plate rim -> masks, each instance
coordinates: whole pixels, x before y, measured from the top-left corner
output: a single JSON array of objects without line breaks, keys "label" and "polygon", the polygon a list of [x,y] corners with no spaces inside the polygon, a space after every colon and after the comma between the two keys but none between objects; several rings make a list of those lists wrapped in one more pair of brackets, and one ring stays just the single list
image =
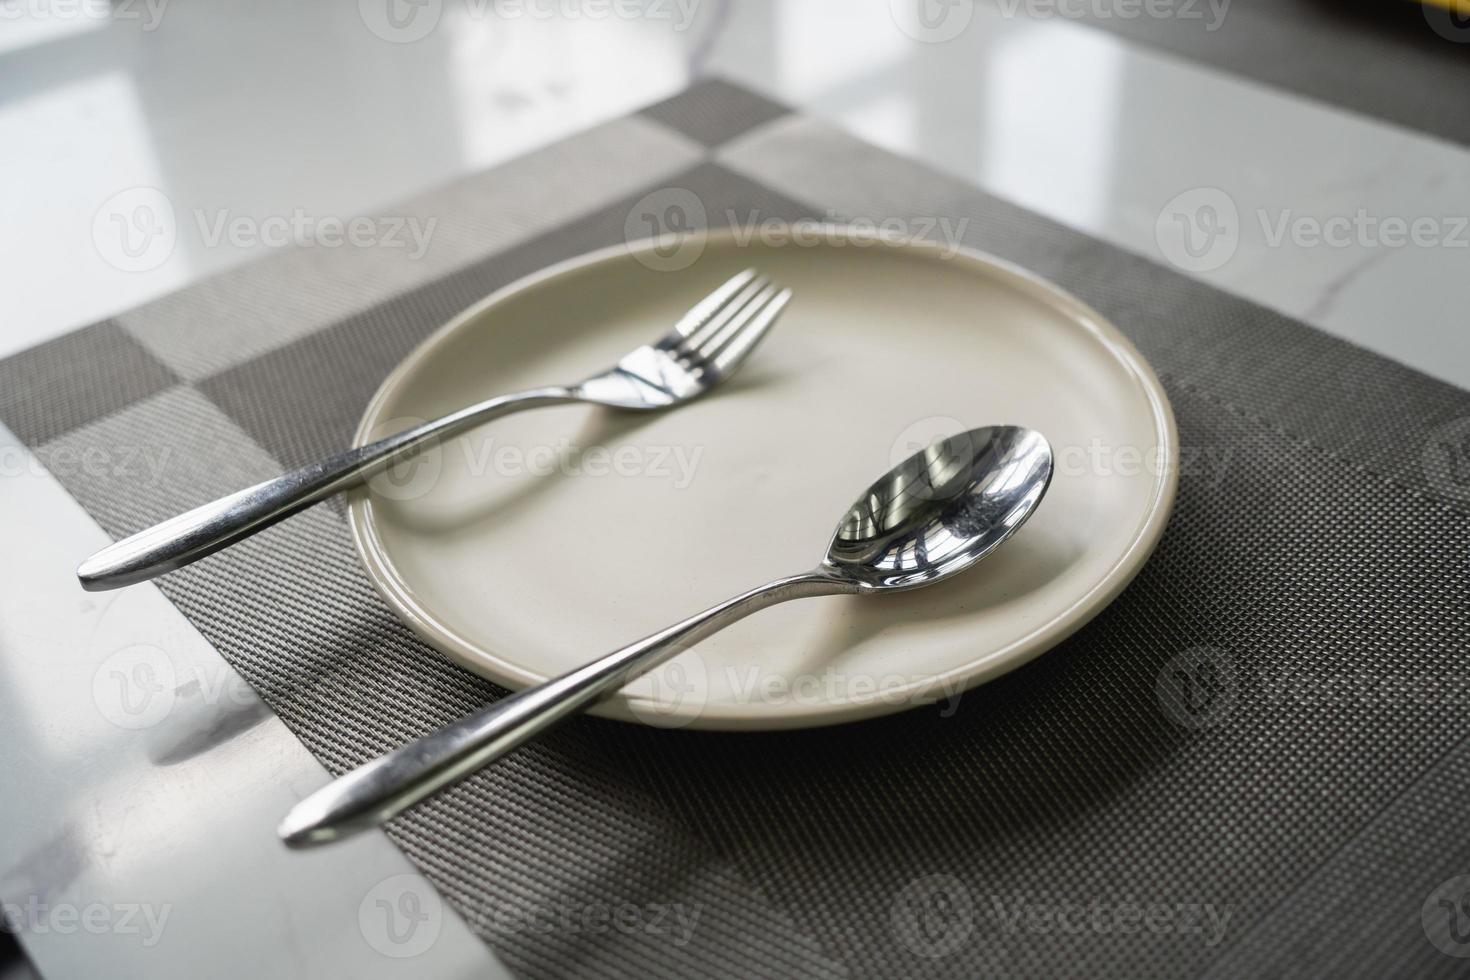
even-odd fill
[{"label": "plate rim", "polygon": [[[1147,511],[1128,546],[1097,583],[1034,630],[966,664],[920,678],[867,700],[822,701],[788,714],[752,711],[750,704],[705,704],[692,717],[649,700],[619,693],[593,708],[591,714],[658,727],[684,727],[707,730],[786,730],[846,723],[898,712],[954,697],[1019,667],[1054,648],[1105,609],[1137,575],[1158,544],[1174,507],[1179,478],[1178,430],[1172,406],[1156,372],[1128,338],[1102,314],[1055,283],[1015,263],[969,246],[906,238],[880,229],[868,230],[837,222],[794,222],[814,229],[827,244],[840,235],[846,243],[937,253],[941,261],[959,260],[1062,313],[1101,343],[1146,395],[1162,459]],[[376,591],[404,624],[445,658],[513,692],[548,679],[504,659],[456,634],[422,607],[390,561],[372,518],[371,494],[359,487],[348,494],[347,519],[356,553]],[[431,332],[389,372],[365,406],[352,440],[354,448],[368,442],[382,407],[413,368],[448,336],[510,297],[594,265],[632,258],[667,244],[667,236],[605,246],[554,263],[502,285]],[[704,231],[701,252],[713,242],[739,244],[739,228],[723,228]],[[784,247],[800,247],[788,239]]]}]

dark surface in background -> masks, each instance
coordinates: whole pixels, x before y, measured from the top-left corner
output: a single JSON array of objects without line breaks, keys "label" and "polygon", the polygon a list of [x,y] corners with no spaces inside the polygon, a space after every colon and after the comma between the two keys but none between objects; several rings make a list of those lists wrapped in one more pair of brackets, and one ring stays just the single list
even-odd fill
[{"label": "dark surface in background", "polygon": [[1219,29],[1208,31],[1210,0],[1176,0],[1171,9],[1199,12],[1203,17],[1098,16],[1093,4],[1070,5],[1085,13],[1082,22],[1272,86],[1461,143],[1470,143],[1470,18],[1454,19],[1445,11],[1403,0],[1229,0]]},{"label": "dark surface in background", "polygon": [[39,976],[26,957],[14,935],[0,927],[0,980],[37,980]]}]

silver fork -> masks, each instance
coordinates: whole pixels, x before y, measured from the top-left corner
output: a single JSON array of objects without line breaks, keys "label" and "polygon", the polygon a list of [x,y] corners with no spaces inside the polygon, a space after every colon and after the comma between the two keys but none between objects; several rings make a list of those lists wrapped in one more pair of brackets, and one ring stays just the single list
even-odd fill
[{"label": "silver fork", "polygon": [[679,406],[713,388],[737,370],[778,318],[793,293],[749,268],[725,282],[688,311],[666,335],[625,355],[614,367],[572,386],[544,387],[492,398],[362,447],[354,448],[201,506],[104,548],[78,565],[77,574],[84,590],[100,591],[144,581],[196,561],[339,492],[358,485],[433,440],[447,438],[501,416],[525,409],[576,402],[647,412]]}]

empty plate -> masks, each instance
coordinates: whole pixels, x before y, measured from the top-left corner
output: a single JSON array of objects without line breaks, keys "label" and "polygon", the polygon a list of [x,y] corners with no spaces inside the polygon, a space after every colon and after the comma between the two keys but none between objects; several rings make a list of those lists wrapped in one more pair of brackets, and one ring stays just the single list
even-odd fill
[{"label": "empty plate", "polygon": [[796,292],[786,314],[740,374],[707,397],[675,411],[640,415],[574,405],[514,415],[437,446],[354,494],[348,512],[356,546],[379,592],[415,631],[459,664],[513,689],[537,683],[770,578],[805,570],[822,550],[831,520],[875,474],[942,436],[984,425],[1011,424],[1036,428],[1053,444],[1056,472],[1046,499],[1016,537],[964,577],[905,595],[816,599],[777,607],[731,627],[634,683],[596,713],[657,724],[730,729],[787,728],[847,721],[950,698],[1047,650],[1096,614],[1128,583],[1156,544],[1168,517],[1177,481],[1177,433],[1163,388],[1132,345],[1097,313],[1035,276],[979,253],[862,238],[847,228],[828,228],[816,245],[743,243],[730,233],[712,233],[697,261],[676,272],[662,272],[648,245],[607,249],[555,266],[499,291],[430,337],[390,375],[365,411],[358,443],[496,394],[582,378],[668,328],[697,299],[741,268],[756,266]]}]

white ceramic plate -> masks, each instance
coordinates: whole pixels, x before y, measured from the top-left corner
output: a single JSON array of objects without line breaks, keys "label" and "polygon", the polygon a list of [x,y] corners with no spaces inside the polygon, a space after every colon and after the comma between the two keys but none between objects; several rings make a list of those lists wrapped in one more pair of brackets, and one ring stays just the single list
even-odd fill
[{"label": "white ceramic plate", "polygon": [[756,265],[796,291],[783,319],[737,377],[707,397],[670,413],[628,414],[582,406],[535,410],[503,419],[445,444],[354,496],[348,513],[357,548],[380,593],[416,632],[457,662],[512,689],[538,683],[770,578],[811,568],[852,499],[890,466],[939,436],[990,423],[1033,426],[1053,443],[1057,473],[1030,523],[979,567],[948,582],[902,595],[808,599],[765,610],[692,649],[598,708],[603,715],[670,725],[734,729],[799,727],[854,720],[954,696],[1049,649],[1103,608],[1137,572],[1163,532],[1177,482],[1177,437],[1171,410],[1156,376],[1126,339],[1088,307],[1022,270],[977,253],[859,238],[833,227],[819,246],[765,245],[713,234],[696,262],[677,272],[654,271],[646,246],[611,248],[556,266],[502,289],[431,336],[387,379],[366,410],[358,442],[497,394],[584,377],[665,331],[694,301],[739,269]]}]

